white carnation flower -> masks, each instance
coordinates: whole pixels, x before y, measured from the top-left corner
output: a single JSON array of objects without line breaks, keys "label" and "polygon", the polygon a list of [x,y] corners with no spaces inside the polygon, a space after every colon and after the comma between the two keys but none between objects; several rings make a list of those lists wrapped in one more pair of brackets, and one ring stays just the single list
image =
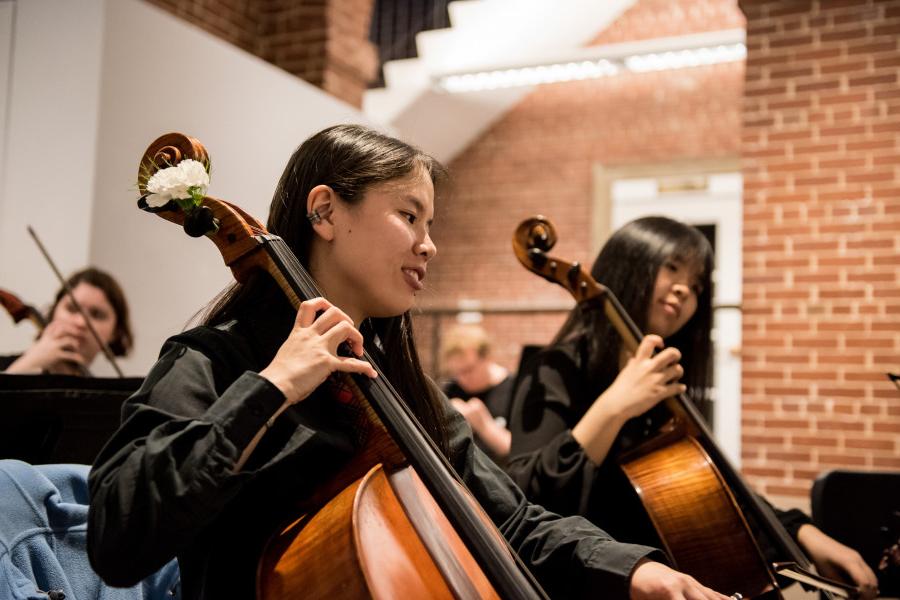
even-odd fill
[{"label": "white carnation flower", "polygon": [[191,188],[196,188],[200,194],[204,194],[209,184],[209,176],[203,164],[193,159],[187,159],[182,161],[176,166],[157,171],[147,182],[146,189],[150,194],[145,198],[149,207],[160,207],[165,205],[171,200],[188,199],[192,197]]}]

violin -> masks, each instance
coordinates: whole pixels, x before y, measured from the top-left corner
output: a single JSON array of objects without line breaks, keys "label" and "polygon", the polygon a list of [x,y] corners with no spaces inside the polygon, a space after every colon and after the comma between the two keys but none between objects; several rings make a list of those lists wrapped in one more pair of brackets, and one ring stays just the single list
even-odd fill
[{"label": "violin", "polygon": [[[547,597],[478,505],[461,480],[369,355],[364,355],[380,375],[376,379],[342,374],[332,376],[352,398],[348,406],[355,417],[359,450],[350,465],[315,493],[295,520],[272,537],[258,566],[257,597],[354,598],[366,597],[497,598],[532,600]],[[302,301],[324,295],[282,239],[267,232],[261,223],[234,204],[204,195],[199,206],[183,210],[176,201],[152,209],[142,197],[137,206],[181,226],[191,235],[208,237],[216,246],[237,282],[246,282],[253,272],[264,272],[274,279],[296,310]],[[139,166],[139,190],[146,195],[148,179],[156,172],[190,158],[209,165],[207,150],[194,138],[174,133],[161,136],[148,147]]]},{"label": "violin", "polygon": [[[820,590],[828,598],[858,596],[860,589],[821,577],[809,571],[811,563],[770,510],[750,488],[720,449],[699,410],[683,393],[664,401],[672,417],[643,443],[619,456],[619,463],[641,500],[674,566],[712,589],[733,592],[735,597],[780,596],[777,575],[783,575]],[[596,281],[576,262],[569,262],[546,254],[556,245],[557,237],[553,224],[541,215],[522,221],[513,235],[513,249],[518,260],[530,271],[565,288],[580,303],[599,306],[618,332],[629,352],[634,353],[644,336],[610,290]],[[770,564],[764,559],[754,529],[748,524],[748,515],[761,528],[783,556],[791,557],[789,562]]]},{"label": "violin", "polygon": [[0,303],[6,310],[16,325],[26,319],[34,324],[38,331],[42,331],[47,324],[47,320],[39,310],[32,306],[23,302],[20,298],[8,291],[0,289]]}]

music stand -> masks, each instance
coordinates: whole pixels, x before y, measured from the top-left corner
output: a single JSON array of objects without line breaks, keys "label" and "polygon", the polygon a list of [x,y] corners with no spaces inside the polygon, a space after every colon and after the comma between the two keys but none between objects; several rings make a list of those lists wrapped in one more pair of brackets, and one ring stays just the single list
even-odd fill
[{"label": "music stand", "polygon": [[900,513],[900,472],[875,471],[871,472],[838,469],[824,472],[815,480],[811,492],[812,517],[815,525],[827,534],[858,551],[866,562],[879,576],[879,586],[882,597],[900,597],[900,577],[895,569],[880,574],[878,565],[885,548],[896,542],[900,532],[895,521]]},{"label": "music stand", "polygon": [[58,375],[17,375],[0,373],[0,458],[15,458],[31,464],[68,463],[91,464],[106,441],[119,426],[122,402],[139,388],[142,378],[92,378]]}]

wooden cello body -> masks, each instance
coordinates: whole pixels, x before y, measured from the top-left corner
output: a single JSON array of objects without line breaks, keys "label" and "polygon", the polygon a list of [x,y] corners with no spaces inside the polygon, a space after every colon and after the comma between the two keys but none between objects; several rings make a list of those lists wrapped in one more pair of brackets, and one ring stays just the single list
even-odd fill
[{"label": "wooden cello body", "polygon": [[755,598],[772,591],[777,597],[777,586],[743,513],[726,481],[709,455],[695,437],[673,433],[663,433],[620,458],[620,465],[639,496],[666,550],[678,569],[690,574],[708,587],[728,593],[738,592],[747,598]]},{"label": "wooden cello body", "polygon": [[[272,537],[257,567],[257,598],[399,598],[408,597],[537,600],[547,597],[506,543],[374,361],[365,355],[379,373],[379,378],[332,376],[330,380],[335,401],[341,404],[352,421],[358,449],[352,460],[310,496],[297,502],[297,518]],[[253,273],[264,272],[273,278],[295,308],[304,300],[322,296],[311,278],[281,238],[269,234],[261,223],[235,205],[207,196],[150,207],[143,197],[137,206],[183,227],[192,237],[206,236],[214,243],[238,282],[247,282]],[[190,158],[208,166],[209,158],[199,141],[181,134],[167,134],[152,142],[142,158],[138,176],[140,192],[147,194],[147,181],[156,172]]]},{"label": "wooden cello body", "polygon": [[489,581],[413,470],[408,467],[391,472],[378,465],[363,477],[346,488],[314,514],[298,519],[272,540],[260,563],[258,582],[258,598],[433,598],[437,599],[468,598],[500,598]]},{"label": "wooden cello body", "polygon": [[[722,593],[739,594],[744,598],[781,597],[776,574],[799,572],[811,579],[817,576],[808,572],[811,564],[771,511],[749,487],[719,448],[697,407],[682,394],[664,401],[671,418],[643,442],[617,456],[619,463],[642,502],[675,568],[691,575],[705,585]],[[644,336],[612,293],[594,280],[578,263],[571,263],[546,255],[556,242],[556,234],[550,222],[539,216],[521,222],[513,236],[513,250],[523,266],[542,277],[567,289],[578,303],[593,303],[605,314],[622,338],[625,346],[633,354]],[[770,564],[764,557],[758,539],[761,532],[790,563]],[[843,596],[851,597],[859,591],[818,577],[820,589],[830,598],[829,586],[844,592]]]}]

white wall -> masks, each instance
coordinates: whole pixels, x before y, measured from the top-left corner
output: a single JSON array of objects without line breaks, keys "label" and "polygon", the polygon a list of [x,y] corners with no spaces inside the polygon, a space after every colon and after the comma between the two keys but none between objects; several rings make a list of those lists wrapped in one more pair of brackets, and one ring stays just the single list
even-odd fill
[{"label": "white wall", "polygon": [[0,225],[3,221],[3,182],[5,181],[3,169],[5,165],[4,157],[7,137],[8,101],[10,94],[9,84],[11,63],[13,54],[13,27],[16,4],[13,0],[0,0]]},{"label": "white wall", "polygon": [[[212,242],[188,238],[179,228],[136,208],[137,194],[135,186],[139,162],[148,144],[164,132],[179,131],[199,139],[207,148],[213,165],[210,195],[234,202],[264,222],[276,182],[290,154],[306,137],[324,127],[338,122],[366,122],[361,113],[310,85],[139,0],[80,0],[76,3],[90,14],[74,18],[67,9],[72,0],[29,0],[18,7],[36,2],[49,8],[40,13],[41,26],[25,30],[43,40],[57,36],[69,37],[69,43],[21,65],[26,69],[85,69],[84,78],[73,72],[66,78],[72,86],[100,73],[94,80],[95,107],[68,104],[68,93],[50,96],[42,109],[13,111],[18,131],[41,129],[41,137],[26,140],[30,156],[38,155],[44,146],[61,143],[70,150],[54,153],[54,161],[68,162],[77,179],[53,182],[61,191],[41,195],[33,211],[67,210],[62,220],[68,247],[59,251],[62,270],[71,271],[88,261],[113,273],[123,284],[131,306],[137,344],[133,355],[123,362],[125,373],[141,375],[152,364],[164,339],[183,328],[189,318],[231,280]],[[36,289],[29,299],[43,301],[58,287],[52,281],[41,289],[31,280],[43,277],[48,269],[36,259],[34,247],[23,242],[19,254],[29,256],[29,269],[5,262],[0,285],[14,291]],[[89,16],[98,31],[89,43],[66,31]],[[91,67],[71,58],[76,46],[101,47]],[[96,143],[76,153],[72,149],[85,134],[79,128],[93,122]],[[15,46],[18,65],[19,46],[39,45],[36,39],[19,40],[25,33],[17,28]],[[83,199],[76,206],[61,192],[77,185]],[[22,349],[5,343],[7,330],[0,328],[0,352]],[[20,96],[20,69],[16,70],[12,83],[14,100]],[[4,217],[3,231],[24,228],[21,218],[9,227]],[[98,359],[95,372],[106,375],[112,371]],[[42,225],[42,235],[50,239],[52,230]],[[1,328],[11,321],[0,315]],[[55,87],[40,77],[48,89]],[[10,198],[4,204],[19,204]]]},{"label": "white wall", "polygon": [[[93,160],[97,135],[103,0],[81,0],[74,2],[55,0],[29,0],[6,4],[4,12],[13,17],[6,29],[12,33],[12,41],[6,40],[11,58],[4,93],[8,120],[5,132],[5,158],[0,185],[0,285],[32,304],[45,304],[59,285],[24,228],[29,224],[34,227],[63,272],[69,272],[85,264],[89,259],[88,242],[94,184]],[[35,334],[30,325],[12,328],[10,319],[0,314],[2,350],[21,349]]]}]

